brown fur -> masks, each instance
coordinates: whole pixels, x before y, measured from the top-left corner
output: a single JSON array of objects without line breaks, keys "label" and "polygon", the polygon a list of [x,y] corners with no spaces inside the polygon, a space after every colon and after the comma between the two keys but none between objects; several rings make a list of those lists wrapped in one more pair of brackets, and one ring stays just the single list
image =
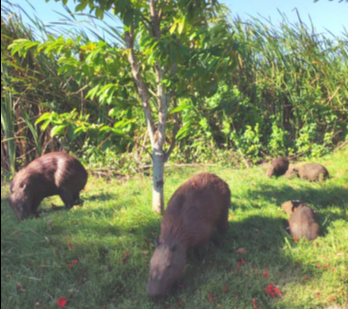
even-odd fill
[{"label": "brown fur", "polygon": [[294,212],[288,221],[289,223],[289,231],[294,237],[301,238],[306,237],[310,241],[315,239],[318,235],[320,230],[319,225],[316,221],[314,212],[307,206],[302,204],[294,209]]},{"label": "brown fur", "polygon": [[176,191],[170,200],[162,220],[161,227],[160,242],[155,251],[151,260],[150,271],[147,287],[147,295],[154,297],[165,296],[174,282],[178,280],[186,264],[186,253],[188,249],[200,247],[208,241],[212,234],[215,227],[222,234],[226,233],[228,226],[228,212],[230,204],[231,194],[228,185],[216,175],[209,173],[201,173],[189,179],[180,187]]},{"label": "brown fur", "polygon": [[272,160],[271,164],[267,170],[266,175],[268,177],[275,176],[277,177],[285,174],[288,169],[289,165],[289,160],[283,157],[279,157],[276,159]]},{"label": "brown fur", "polygon": [[286,213],[291,215],[295,210],[295,208],[299,207],[300,205],[304,205],[302,201],[298,200],[291,200],[282,204],[282,208]]},{"label": "brown fur", "polygon": [[323,165],[315,163],[311,163],[295,168],[296,167],[289,168],[289,169],[285,175],[285,177],[291,179],[297,176],[298,177],[305,180],[316,181],[322,181],[326,180],[329,176],[329,174],[327,170]]},{"label": "brown fur", "polygon": [[11,193],[9,199],[9,204],[15,212],[19,219],[24,219],[32,215],[36,215],[37,209],[44,198],[55,195],[59,195],[64,203],[66,208],[69,209],[79,202],[79,193],[85,186],[87,182],[87,173],[85,169],[77,159],[63,152],[54,152],[45,155],[33,161],[26,167],[19,171],[15,176],[11,184],[10,189]]}]

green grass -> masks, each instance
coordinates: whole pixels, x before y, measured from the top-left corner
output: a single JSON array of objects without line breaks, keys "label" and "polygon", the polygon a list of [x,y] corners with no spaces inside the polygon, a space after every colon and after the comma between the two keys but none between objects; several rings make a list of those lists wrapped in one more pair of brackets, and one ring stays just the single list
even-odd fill
[{"label": "green grass", "polygon": [[[312,183],[299,180],[269,179],[265,178],[265,168],[256,168],[248,170],[237,170],[217,168],[185,169],[168,169],[166,179],[166,201],[185,179],[199,172],[207,170],[214,172],[227,181],[232,191],[229,232],[218,248],[208,243],[204,261],[200,261],[190,252],[186,269],[181,282],[184,287],[163,303],[155,303],[146,296],[146,284],[151,256],[154,249],[153,240],[159,233],[160,217],[151,211],[151,179],[147,177],[136,177],[128,181],[114,180],[110,182],[91,178],[83,197],[85,204],[70,211],[52,211],[50,203],[63,204],[56,198],[45,201],[41,207],[42,213],[40,218],[18,222],[5,200],[8,188],[3,185],[1,195],[1,307],[8,309],[16,309],[43,308],[57,308],[56,302],[60,296],[70,300],[65,308],[83,309],[188,308],[192,309],[219,308],[253,308],[252,299],[259,308],[325,308],[335,305],[343,306],[347,301],[348,271],[348,149],[318,160],[328,168],[331,178],[325,183]],[[301,199],[317,210],[321,231],[321,236],[309,244],[305,239],[297,243],[284,231],[283,224],[287,217],[280,207],[281,203],[290,199]],[[281,292],[281,296],[273,298],[264,291],[268,284],[274,284]],[[236,265],[242,257],[247,263],[238,270]],[[236,252],[241,247],[247,248],[247,253],[241,255]],[[18,291],[16,283],[21,283],[24,291]],[[214,299],[212,303],[208,298],[211,293]],[[75,259],[79,260],[78,266],[73,263]]]}]

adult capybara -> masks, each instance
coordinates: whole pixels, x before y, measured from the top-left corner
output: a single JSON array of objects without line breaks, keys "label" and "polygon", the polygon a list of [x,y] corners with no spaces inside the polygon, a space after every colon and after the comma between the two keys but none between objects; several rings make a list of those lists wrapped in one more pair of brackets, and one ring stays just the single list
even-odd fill
[{"label": "adult capybara", "polygon": [[64,203],[67,210],[79,203],[79,192],[84,189],[87,182],[87,172],[80,162],[74,157],[63,152],[52,152],[32,161],[29,165],[18,172],[11,183],[10,188],[9,204],[15,212],[19,219],[24,219],[32,215],[36,215],[38,207],[43,199],[50,196],[59,195]]},{"label": "adult capybara", "polygon": [[176,191],[169,202],[162,219],[160,238],[150,263],[150,271],[147,286],[147,294],[152,297],[158,298],[167,295],[171,287],[180,277],[185,267],[187,250],[191,248],[198,248],[205,244],[210,238],[215,227],[222,234],[226,233],[228,226],[228,213],[230,204],[231,194],[230,190],[227,184],[216,175],[209,173],[201,173],[189,179],[180,187]]},{"label": "adult capybara", "polygon": [[294,209],[298,207],[304,203],[300,200],[289,200],[291,201],[284,202],[282,205],[282,209],[288,214],[292,214],[294,211]]},{"label": "adult capybara", "polygon": [[315,163],[309,163],[311,164],[306,164],[299,167],[293,167],[289,168],[285,175],[285,177],[291,179],[297,176],[301,178],[302,179],[313,181],[322,181],[326,180],[329,176],[329,174],[327,170],[323,165]]},{"label": "adult capybara", "polygon": [[289,165],[289,162],[287,158],[282,157],[278,157],[277,159],[272,160],[271,164],[267,170],[266,175],[268,177],[275,176],[277,177],[285,174],[288,169]]},{"label": "adult capybara", "polygon": [[294,208],[294,212],[288,221],[289,225],[289,231],[293,236],[297,238],[301,238],[306,237],[309,241],[313,240],[318,236],[319,232],[319,225],[315,219],[315,214],[312,209],[302,203],[299,207]]}]

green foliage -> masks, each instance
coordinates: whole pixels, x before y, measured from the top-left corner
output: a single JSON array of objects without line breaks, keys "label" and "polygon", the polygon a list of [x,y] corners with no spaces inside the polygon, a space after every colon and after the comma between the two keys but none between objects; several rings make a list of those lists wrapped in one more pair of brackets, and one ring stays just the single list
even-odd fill
[{"label": "green foliage", "polygon": [[[180,300],[181,308],[217,308],[217,303],[223,308],[252,308],[254,298],[258,307],[270,309],[280,308],[289,309],[344,307],[347,300],[348,218],[348,194],[345,188],[348,182],[348,148],[317,161],[328,168],[331,178],[324,183],[312,183],[298,179],[288,180],[281,177],[276,180],[265,178],[265,168],[242,169],[213,167],[168,169],[166,177],[166,203],[183,181],[197,173],[208,170],[217,174],[228,183],[232,192],[231,208],[229,212],[229,227],[227,235],[219,241],[219,245],[207,244],[203,260],[199,261],[191,251],[188,255],[187,266],[180,283],[183,287],[175,294],[158,303],[146,297],[146,288],[150,259],[155,249],[153,239],[159,235],[161,218],[151,211],[151,179],[147,176],[136,176],[127,181],[114,178],[107,180],[90,177],[85,191],[81,196],[85,204],[68,211],[58,209],[52,210],[51,203],[62,207],[62,202],[56,197],[45,200],[40,207],[40,217],[27,220],[20,224],[5,200],[8,193],[8,186],[1,186],[1,276],[2,288],[1,307],[11,309],[30,309],[37,307],[57,308],[57,298],[64,297],[69,300],[66,308],[91,309],[161,309],[165,307],[175,308]],[[303,200],[316,210],[321,230],[319,237],[311,243],[304,240],[297,242],[284,230],[284,223],[288,216],[279,208],[283,202],[294,198]],[[271,283],[281,291],[281,296],[274,299],[263,290]],[[106,151],[106,166],[113,168],[113,155]],[[246,248],[246,254],[237,254],[238,248]],[[211,293],[214,299],[213,304],[208,300]],[[94,157],[97,164],[102,157],[100,153],[100,158]],[[241,257],[246,263],[242,266]]]},{"label": "green foliage", "polygon": [[[180,125],[177,136],[178,146],[173,153],[172,162],[213,162],[228,166],[245,160],[257,162],[262,157],[283,155],[290,156],[302,154],[309,157],[321,157],[348,139],[348,79],[347,30],[338,37],[316,33],[313,25],[304,25],[299,17],[299,25],[291,25],[284,15],[283,24],[275,26],[264,20],[252,19],[247,23],[237,18],[227,20],[228,12],[214,2],[202,19],[202,6],[189,13],[185,8],[202,2],[172,1],[163,3],[163,29],[160,40],[154,37],[145,14],[149,10],[147,2],[118,1],[114,11],[103,12],[112,5],[112,1],[76,1],[78,11],[88,8],[102,18],[102,11],[108,19],[102,29],[111,39],[107,42],[91,29],[91,38],[87,35],[88,29],[77,26],[69,10],[66,19],[67,30],[50,24],[49,31],[34,17],[35,37],[12,11],[2,5],[2,63],[8,67],[9,90],[17,108],[14,113],[16,154],[26,157],[25,164],[44,150],[48,151],[63,146],[68,150],[81,152],[88,140],[88,147],[106,150],[110,147],[119,155],[139,151],[141,145],[147,151],[153,149],[146,137],[147,126],[144,120],[142,104],[128,62],[129,49],[125,46],[124,35],[133,21],[135,27],[135,47],[139,72],[148,89],[149,103],[156,130],[159,119],[158,86],[163,86],[167,95],[172,94],[167,120],[166,151],[174,137],[175,121]],[[163,80],[157,83],[155,66],[157,62],[165,69]],[[47,113],[52,114],[36,128],[35,121]],[[173,64],[178,64],[174,75],[170,74]],[[2,130],[2,142],[7,140]],[[121,19],[124,29],[118,28]]]}]

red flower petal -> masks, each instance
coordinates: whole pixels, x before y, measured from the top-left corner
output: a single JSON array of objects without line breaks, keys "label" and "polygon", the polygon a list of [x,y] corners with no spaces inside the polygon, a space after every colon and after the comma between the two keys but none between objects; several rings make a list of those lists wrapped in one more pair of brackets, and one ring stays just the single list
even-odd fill
[{"label": "red flower petal", "polygon": [[228,286],[225,285],[224,288],[224,292],[227,292],[228,290]]},{"label": "red flower petal", "polygon": [[214,298],[212,294],[210,292],[209,297],[209,301],[212,302],[214,301]]},{"label": "red flower petal", "polygon": [[245,261],[242,257],[241,259],[241,264],[244,265],[247,263]]},{"label": "red flower petal", "polygon": [[299,239],[298,238],[294,238],[295,243],[296,242],[299,242]]},{"label": "red flower petal", "polygon": [[64,298],[59,298],[57,302],[57,306],[61,308],[64,308],[66,306],[67,300]]},{"label": "red flower petal", "polygon": [[305,278],[304,276],[304,280],[308,280],[308,279],[307,275]]},{"label": "red flower petal", "polygon": [[16,230],[15,235],[19,235],[21,233],[17,231]]},{"label": "red flower petal", "polygon": [[334,301],[335,301],[335,298],[332,298],[329,300]]},{"label": "red flower petal", "polygon": [[73,267],[73,265],[72,264],[68,264],[68,266],[71,270]]},{"label": "red flower petal", "polygon": [[72,243],[68,243],[68,247],[71,249],[73,247]]},{"label": "red flower petal", "polygon": [[268,273],[266,271],[263,276],[264,278],[268,276]]},{"label": "red flower petal", "polygon": [[252,299],[254,309],[260,309],[262,308],[258,307],[257,308],[256,301],[255,299]]},{"label": "red flower petal", "polygon": [[240,265],[238,261],[237,266],[237,270],[240,270]]},{"label": "red flower petal", "polygon": [[197,189],[197,187],[195,183],[192,183],[192,187],[195,189]]},{"label": "red flower petal", "polygon": [[78,265],[79,261],[79,260],[76,259],[72,261],[76,264],[74,265]]}]

